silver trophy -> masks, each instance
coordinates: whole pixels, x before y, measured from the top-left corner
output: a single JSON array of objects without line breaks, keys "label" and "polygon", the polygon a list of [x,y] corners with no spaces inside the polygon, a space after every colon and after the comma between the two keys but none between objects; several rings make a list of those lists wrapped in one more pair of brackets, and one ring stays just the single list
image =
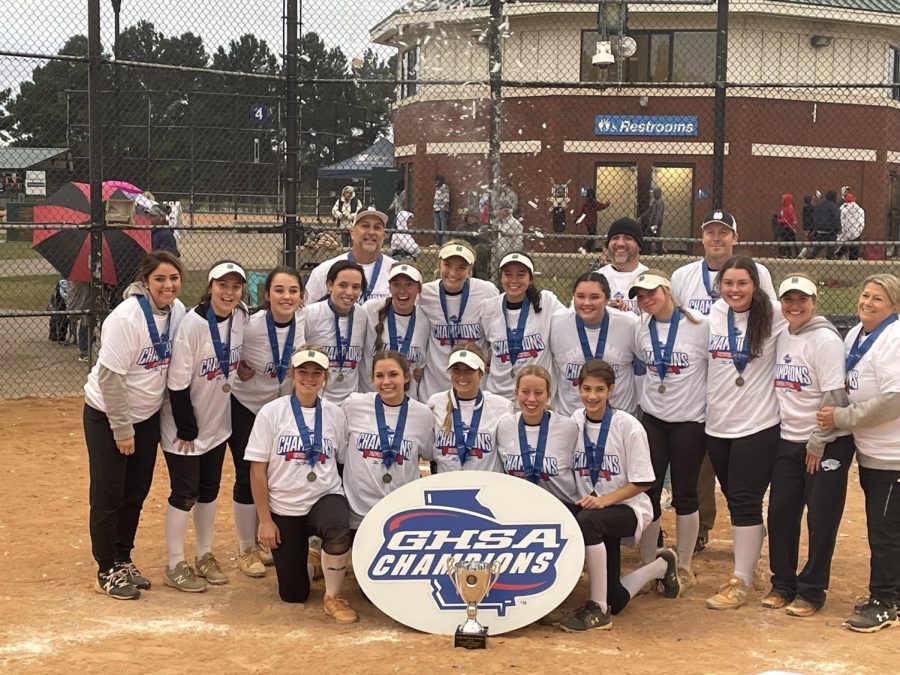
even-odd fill
[{"label": "silver trophy", "polygon": [[447,572],[460,597],[467,605],[467,620],[457,628],[454,638],[454,646],[470,649],[485,649],[487,640],[488,629],[476,620],[477,606],[488,594],[500,576],[500,564],[496,561],[492,563],[468,560],[457,560],[450,558],[447,563]]}]

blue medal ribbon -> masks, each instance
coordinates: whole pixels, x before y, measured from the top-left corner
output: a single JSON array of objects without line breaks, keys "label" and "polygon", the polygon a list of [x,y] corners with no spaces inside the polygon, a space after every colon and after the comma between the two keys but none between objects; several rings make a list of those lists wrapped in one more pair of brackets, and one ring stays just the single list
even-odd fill
[{"label": "blue medal ribbon", "polygon": [[150,304],[145,296],[136,296],[145,318],[150,338],[159,361],[162,362],[169,358],[171,354],[171,344],[169,338],[169,334],[171,323],[172,310],[169,311],[164,332],[160,335],[157,328],[156,322],[153,316]]},{"label": "blue medal ribbon", "polygon": [[601,428],[596,443],[591,443],[587,428],[588,420],[585,412],[585,424],[583,428],[583,439],[586,457],[591,479],[592,488],[596,485],[603,463],[605,453],[605,449],[610,429],[613,410],[607,404],[601,423]]},{"label": "blue medal ribbon", "polygon": [[506,293],[504,295],[502,303],[502,308],[506,330],[509,357],[511,366],[515,366],[519,354],[522,350],[526,326],[530,310],[530,300],[526,295],[521,307],[516,329],[510,329],[507,317],[508,310]]},{"label": "blue medal ribbon", "polygon": [[533,462],[530,454],[524,418],[520,413],[518,428],[520,454],[523,464],[524,477],[535,485],[540,483],[549,429],[550,413],[545,411],[541,420],[535,456]]},{"label": "blue medal ribbon", "polygon": [[408,357],[416,322],[416,312],[415,308],[410,316],[405,336],[400,339],[397,332],[396,319],[396,314],[392,305],[387,308],[387,320],[389,339],[389,349],[398,351]]},{"label": "blue medal ribbon", "polygon": [[275,322],[271,310],[267,310],[266,315],[266,323],[269,343],[271,348],[276,375],[279,383],[283,382],[288,368],[296,333],[296,317],[292,316],[284,348],[279,356],[279,352]]},{"label": "blue medal ribbon", "polygon": [[315,409],[315,426],[312,439],[310,437],[310,431],[305,422],[300,404],[294,392],[290,397],[291,406],[296,424],[305,450],[310,467],[313,469],[318,461],[321,453],[323,428],[322,417],[323,415],[321,401],[317,398]]},{"label": "blue medal ribbon", "polygon": [[401,448],[407,419],[409,398],[405,396],[401,406],[393,438],[389,438],[387,425],[385,419],[384,405],[380,395],[375,396],[375,409],[383,466],[389,470]]},{"label": "blue medal ribbon", "polygon": [[600,327],[600,331],[596,349],[592,353],[588,340],[585,327],[585,323],[582,318],[576,315],[575,319],[576,327],[585,361],[596,359],[603,359],[607,340],[610,320],[608,312],[604,312]]},{"label": "blue medal ribbon", "polygon": [[461,466],[465,464],[471,451],[476,447],[477,437],[483,410],[483,395],[480,390],[476,397],[472,416],[467,435],[464,431],[461,413],[455,391],[453,391],[453,400],[452,416],[456,449]]},{"label": "blue medal ribbon", "polygon": [[[361,304],[370,299],[381,271],[383,259],[383,255],[379,254],[375,262],[371,278],[367,280],[366,292],[362,294],[358,303]],[[348,260],[355,262],[355,258],[351,250],[348,254]]]},{"label": "blue medal ribbon", "polygon": [[335,309],[332,300],[328,299],[328,305],[332,312],[334,317],[334,329],[336,345],[336,359],[339,371],[343,371],[345,361],[351,345],[355,307],[351,307],[348,314],[348,333],[346,339],[346,348],[340,332],[340,316]]},{"label": "blue medal ribbon", "polygon": [[710,271],[706,260],[703,258],[701,265],[701,276],[707,295],[714,301],[720,298],[719,293],[715,291],[710,282],[709,277]]},{"label": "blue medal ribbon", "polygon": [[675,308],[670,320],[668,337],[664,348],[662,346],[659,339],[655,317],[651,318],[649,322],[649,331],[654,357],[654,367],[661,382],[665,379],[669,365],[671,364],[675,341],[677,335],[681,314],[679,310]]},{"label": "blue medal ribbon", "polygon": [[[892,324],[898,320],[898,313],[893,313],[886,318],[861,343],[860,344],[859,335],[850,350],[846,358],[846,372],[850,372],[859,362],[871,348],[882,332]],[[860,331],[860,337],[862,332]]]},{"label": "blue medal ribbon", "polygon": [[750,353],[750,347],[746,334],[740,350],[738,349],[734,315],[734,311],[729,307],[727,317],[729,349],[733,364],[739,374],[742,374],[748,365]]},{"label": "blue medal ribbon", "polygon": [[[461,292],[461,296],[459,310],[454,320],[452,320],[448,313],[446,296],[443,281],[439,282],[439,299],[445,321],[447,325],[453,324],[457,325],[461,322],[464,315],[468,300],[469,294],[469,281],[466,279]],[[450,337],[449,341],[451,347],[455,345],[457,339]]]},{"label": "blue medal ribbon", "polygon": [[229,314],[227,330],[228,340],[223,344],[220,336],[217,319],[211,303],[210,303],[207,309],[206,316],[212,343],[220,368],[226,380],[228,379],[231,368],[230,358],[231,346],[231,331],[234,313]]}]

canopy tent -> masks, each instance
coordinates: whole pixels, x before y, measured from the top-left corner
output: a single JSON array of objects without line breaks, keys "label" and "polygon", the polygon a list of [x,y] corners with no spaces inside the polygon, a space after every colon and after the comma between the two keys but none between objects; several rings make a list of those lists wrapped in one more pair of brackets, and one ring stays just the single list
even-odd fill
[{"label": "canopy tent", "polygon": [[373,145],[351,157],[328,166],[318,168],[318,177],[322,179],[329,178],[342,178],[355,179],[366,178],[370,176],[372,169],[379,168],[392,168],[394,164],[394,149],[393,142],[385,136],[377,140]]}]

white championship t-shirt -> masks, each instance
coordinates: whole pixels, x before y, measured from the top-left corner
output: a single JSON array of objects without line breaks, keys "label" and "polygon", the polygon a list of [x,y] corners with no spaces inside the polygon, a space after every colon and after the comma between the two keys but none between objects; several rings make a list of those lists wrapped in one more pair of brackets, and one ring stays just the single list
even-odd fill
[{"label": "white championship t-shirt", "polygon": [[[288,366],[285,372],[283,381],[279,384],[274,356],[270,344],[266,316],[269,312],[262,310],[251,315],[244,332],[241,360],[256,371],[252,377],[245,381],[235,378],[233,392],[235,397],[242,405],[256,415],[263,405],[281,396],[290,394],[292,385]],[[306,343],[304,328],[303,310],[298,310],[295,314],[296,327],[293,345],[288,346],[288,359],[294,350]],[[279,355],[283,354],[290,327],[276,327],[275,332]]]},{"label": "white championship t-shirt", "polygon": [[[307,305],[321,301],[328,294],[326,281],[328,272],[333,264],[339,261],[349,259],[350,251],[323,262],[313,269],[306,283],[305,294]],[[366,277],[369,294],[368,299],[384,299],[390,295],[388,279],[388,273],[395,260],[389,256],[381,254],[381,266],[377,278],[373,279],[373,275],[377,266],[377,261],[362,266]],[[361,296],[359,302],[364,303],[367,299]]]},{"label": "white championship t-shirt", "polygon": [[[482,412],[474,447],[469,453],[464,465],[460,465],[452,419],[452,414],[448,413],[449,390],[436,393],[428,400],[427,404],[433,415],[434,425],[434,457],[438,473],[463,470],[476,470],[504,472],[503,460],[496,448],[496,431],[501,418],[513,412],[513,404],[509,400],[489,392],[483,392]],[[464,433],[467,439],[475,406],[475,399],[459,401],[460,415]],[[449,430],[445,430],[445,420],[449,417]]]},{"label": "white championship t-shirt", "polygon": [[[305,516],[324,495],[344,493],[337,468],[338,449],[346,446],[347,440],[346,420],[340,406],[322,400],[322,447],[314,466],[310,465],[309,458],[293,414],[291,396],[287,395],[265,404],[257,414],[244,455],[246,461],[268,463],[267,471],[269,504],[271,512],[284,516]],[[300,407],[308,429],[310,441],[314,441],[315,419],[315,408]],[[307,478],[312,471],[317,478],[311,481]]]},{"label": "white championship t-shirt", "polygon": [[[194,441],[192,455],[202,455],[227,440],[231,434],[231,397],[230,390],[237,378],[237,368],[241,353],[243,333],[248,316],[244,309],[235,309],[232,314],[230,341],[230,369],[227,382],[213,345],[205,313],[200,314],[196,307],[186,314],[174,341],[168,375],[168,388],[177,391],[190,387],[190,398],[199,434]],[[171,408],[171,403],[167,397],[161,413],[161,448],[167,452],[175,452],[178,444],[177,430]],[[223,347],[228,339],[229,319],[218,322],[218,330]],[[226,384],[229,391],[222,390]]]},{"label": "white championship t-shirt", "polygon": [[[361,376],[361,391],[374,391],[371,375],[372,358],[377,351],[376,344],[379,313],[385,304],[386,298],[366,301],[364,308],[368,324],[364,357],[365,366]],[[425,355],[429,339],[430,324],[423,311],[417,306],[415,310],[415,324],[409,345],[404,344],[403,350],[410,362],[410,366],[412,370],[425,368]],[[394,313],[398,342],[405,339],[412,315],[406,316]],[[387,317],[385,318],[381,334],[382,350],[390,349],[390,335]],[[418,382],[413,379],[410,384],[409,396],[419,401]]]},{"label": "white championship t-shirt", "polygon": [[[556,410],[567,418],[582,405],[579,394],[578,381],[585,359],[577,329],[575,309],[568,309],[554,315],[551,324],[551,349],[554,361],[553,379],[556,385]],[[635,333],[638,320],[637,315],[608,308],[605,313],[610,318],[607,340],[602,358],[613,367],[616,378],[615,388],[610,403],[613,407],[634,413],[638,405],[638,392],[633,366],[633,359],[642,356],[635,353]],[[600,338],[600,328],[585,328],[590,352],[594,353]]]},{"label": "white championship t-shirt", "polygon": [[[574,504],[580,496],[574,472],[574,451],[576,446],[578,429],[571,419],[550,411],[550,418],[544,456],[540,472],[539,485],[566,504]],[[519,423],[521,412],[506,415],[501,419],[496,432],[496,445],[504,461],[504,466],[507,474],[524,478],[524,464],[519,439]],[[539,438],[540,425],[526,425],[525,426],[528,453],[533,465]]]},{"label": "white championship t-shirt", "polygon": [[[713,298],[707,291],[703,281],[702,258],[677,269],[671,275],[671,289],[677,304],[687,308],[695,310],[707,316],[713,304],[717,298]],[[760,280],[760,287],[769,297],[773,302],[778,300],[769,270],[763,265],[755,262]],[[710,270],[707,276],[709,288],[713,289],[718,270]]]},{"label": "white championship t-shirt", "polygon": [[[330,360],[329,377],[323,393],[323,398],[340,405],[349,394],[359,391],[361,378],[360,373],[365,366],[364,351],[368,325],[366,313],[362,307],[354,307],[352,313],[352,332],[348,345],[347,341],[350,323],[350,316],[338,317],[341,336],[341,344],[338,348],[335,327],[335,314],[326,300],[308,306],[305,310],[305,330],[307,343],[321,348]],[[341,364],[341,354],[344,360]]]},{"label": "white championship t-shirt", "polygon": [[[136,296],[131,296],[118,305],[103,322],[101,333],[101,346],[98,358],[89,375],[84,388],[87,403],[92,407],[103,412],[108,411],[99,383],[99,369],[100,365],[125,378],[129,416],[132,424],[146,420],[161,409],[167,389],[167,373],[171,358],[160,359],[152,342],[143,311]],[[168,321],[169,337],[168,344],[169,350],[186,311],[181,301],[176,299],[169,313],[164,316],[153,315],[158,334],[164,335]]]},{"label": "white championship t-shirt", "polygon": [[545,290],[541,292],[541,312],[537,313],[530,306],[522,340],[522,348],[517,357],[514,368],[510,358],[507,329],[516,330],[522,309],[510,309],[504,317],[503,308],[504,293],[497,298],[490,299],[483,304],[481,321],[486,339],[491,349],[490,371],[485,378],[484,389],[511,400],[515,398],[515,372],[526,365],[540,365],[552,373],[553,367],[553,360],[550,348],[551,322],[553,314],[565,309],[552,291]]},{"label": "white championship t-shirt", "polygon": [[[384,466],[375,408],[375,393],[356,393],[350,395],[342,405],[347,420],[349,436],[348,443],[338,461],[344,464],[343,480],[350,507],[350,527],[356,529],[370,509],[383,497],[402,486],[420,477],[419,459],[431,461],[434,441],[432,413],[426,405],[410,399],[403,438],[400,444],[400,451],[389,469]],[[389,443],[394,444],[393,438],[400,412],[400,406],[384,406]],[[384,474],[390,474],[391,480],[385,483]]]},{"label": "white championship t-shirt", "polygon": [[638,263],[636,269],[630,272],[620,271],[614,268],[612,264],[608,264],[600,268],[598,272],[607,278],[610,286],[610,296],[609,300],[620,300],[624,301],[627,307],[634,313],[638,312],[636,299],[629,298],[629,293],[632,283],[637,276],[649,268],[642,263]]},{"label": "white championship t-shirt", "polygon": [[[583,408],[574,413],[572,419],[578,428],[578,438],[575,456],[575,472],[578,478],[579,497],[593,493],[598,496],[609,494],[630,483],[652,483],[655,479],[646,432],[640,422],[629,414],[619,410],[613,412],[603,458],[597,482],[593,484],[584,445],[584,431],[586,425],[590,441],[596,444],[603,424],[587,421]],[[634,510],[637,520],[637,527],[633,536],[638,540],[644,528],[653,520],[653,510],[649,496],[644,492],[621,502]]]},{"label": "white championship t-shirt", "polygon": [[[709,351],[706,434],[720,438],[739,438],[748,436],[778,424],[780,420],[777,401],[772,379],[777,339],[786,328],[786,323],[777,304],[769,305],[773,311],[772,330],[761,355],[751,357],[743,373],[739,373],[733,363],[728,337],[727,320],[729,306],[721,299],[714,303],[709,315]],[[749,315],[748,311],[735,313],[736,343],[739,350],[743,348]],[[743,381],[743,386],[736,385],[739,375]]]}]

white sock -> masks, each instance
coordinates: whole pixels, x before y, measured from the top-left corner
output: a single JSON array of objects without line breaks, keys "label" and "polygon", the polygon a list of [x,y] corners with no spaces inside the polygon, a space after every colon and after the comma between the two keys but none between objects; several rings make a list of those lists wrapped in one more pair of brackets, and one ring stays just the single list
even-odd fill
[{"label": "white sock", "polygon": [[327,553],[323,550],[321,553],[321,559],[325,584],[325,594],[334,597],[340,595],[341,589],[350,555],[349,551],[341,555],[332,555]]},{"label": "white sock", "polygon": [[590,583],[590,599],[599,605],[601,609],[604,613],[608,611],[607,598],[607,551],[604,543],[593,545],[585,546],[585,554]]},{"label": "white sock", "polygon": [[655,561],[644,565],[631,573],[621,578],[621,583],[626,589],[631,597],[635,597],[640,590],[649,582],[656,579],[662,579],[665,575],[668,566],[666,560],[658,557]]},{"label": "white sock", "polygon": [[733,526],[734,576],[742,580],[748,588],[752,586],[754,572],[758,565],[762,547],[766,532],[764,525],[760,524],[752,526]]},{"label": "white sock", "polygon": [[178,563],[185,560],[184,545],[190,514],[190,512],[175,508],[171,504],[167,504],[165,519],[165,532],[168,562],[168,569],[174,569]]},{"label": "white sock", "polygon": [[215,524],[216,508],[217,500],[207,503],[196,503],[192,511],[196,540],[196,556],[198,559],[207,553],[212,552],[213,539]]},{"label": "white sock", "polygon": [[256,545],[257,540],[258,520],[256,508],[254,504],[244,504],[233,501],[233,512],[235,525],[241,553]]},{"label": "white sock", "polygon": [[308,563],[307,566],[307,570],[309,581],[310,587],[312,587],[314,580],[314,566]]},{"label": "white sock", "polygon": [[679,560],[679,567],[690,570],[692,562],[692,558],[699,530],[699,510],[687,515],[676,515],[676,549]]},{"label": "white sock", "polygon": [[643,531],[640,540],[640,551],[641,563],[644,565],[651,563],[656,560],[658,544],[658,540],[661,529],[660,520],[652,521]]}]

